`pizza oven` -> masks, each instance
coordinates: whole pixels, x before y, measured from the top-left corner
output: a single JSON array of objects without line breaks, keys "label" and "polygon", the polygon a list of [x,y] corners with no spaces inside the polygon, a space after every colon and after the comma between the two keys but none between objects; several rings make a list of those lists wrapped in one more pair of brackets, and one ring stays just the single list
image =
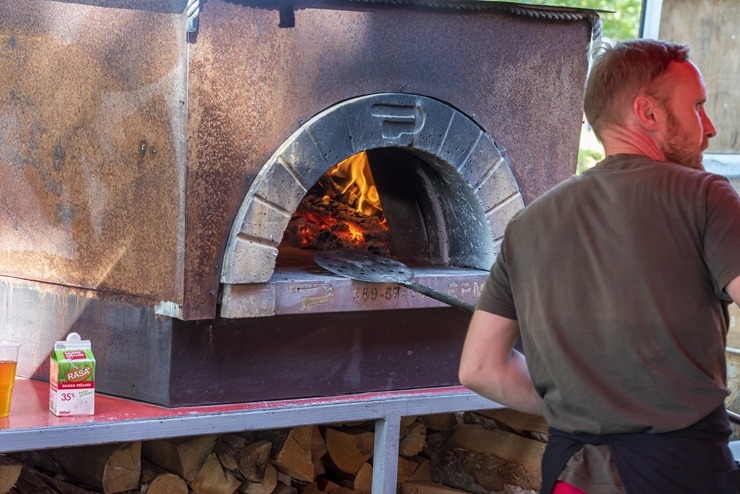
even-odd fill
[{"label": "pizza oven", "polygon": [[281,399],[457,384],[458,360],[470,313],[396,283],[361,282],[328,271],[314,262],[314,254],[328,250],[366,252],[402,261],[413,271],[414,282],[474,305],[509,219],[534,198],[575,171],[582,116],[581,105],[589,45],[600,29],[597,15],[590,11],[499,2],[387,0],[372,1],[130,0],[7,0],[0,4],[0,229],[0,321],[4,336],[23,340],[19,373],[48,380],[48,358],[54,342],[73,330],[92,341],[98,364],[96,386],[102,392],[169,406]]}]

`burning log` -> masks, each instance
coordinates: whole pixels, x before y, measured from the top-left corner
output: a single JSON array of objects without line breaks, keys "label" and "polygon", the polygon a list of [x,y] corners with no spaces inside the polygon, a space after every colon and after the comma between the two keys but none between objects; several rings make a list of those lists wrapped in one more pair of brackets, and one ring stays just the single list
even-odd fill
[{"label": "burning log", "polygon": [[284,240],[293,246],[320,250],[349,249],[361,249],[378,254],[389,255],[390,233],[383,217],[367,215],[343,203],[326,196],[307,196],[294,214],[285,232]]}]

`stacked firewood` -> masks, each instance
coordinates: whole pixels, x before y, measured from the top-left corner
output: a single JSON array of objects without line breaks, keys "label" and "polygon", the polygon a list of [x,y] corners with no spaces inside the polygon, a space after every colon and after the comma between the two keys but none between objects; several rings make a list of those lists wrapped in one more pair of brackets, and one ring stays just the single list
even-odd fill
[{"label": "stacked firewood", "polygon": [[[369,494],[372,488],[374,437],[374,422],[305,426],[284,429],[90,446],[0,455],[0,493],[44,493],[75,494],[103,493],[192,494]],[[502,493],[509,494],[528,494],[536,492],[541,481],[539,464],[547,437],[542,419],[503,409],[472,413],[432,415],[402,418],[398,454],[398,493],[405,494]]]}]

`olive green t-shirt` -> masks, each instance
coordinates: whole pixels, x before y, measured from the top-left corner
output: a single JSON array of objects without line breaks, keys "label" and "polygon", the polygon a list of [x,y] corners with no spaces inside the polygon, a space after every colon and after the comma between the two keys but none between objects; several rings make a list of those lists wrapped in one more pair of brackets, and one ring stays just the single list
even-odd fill
[{"label": "olive green t-shirt", "polygon": [[662,432],[686,428],[722,404],[728,394],[724,353],[728,322],[726,285],[740,274],[740,199],[725,177],[635,155],[618,155],[609,157],[581,175],[566,180],[531,203],[509,222],[498,256],[476,308],[519,321],[524,352],[535,387],[544,399],[546,422],[562,431],[601,434],[633,432]]}]

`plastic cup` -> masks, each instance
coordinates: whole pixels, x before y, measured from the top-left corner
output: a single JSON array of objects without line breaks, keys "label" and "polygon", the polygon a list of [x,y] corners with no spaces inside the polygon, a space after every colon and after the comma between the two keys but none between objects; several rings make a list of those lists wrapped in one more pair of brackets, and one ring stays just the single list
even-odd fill
[{"label": "plastic cup", "polygon": [[16,342],[5,340],[0,340],[0,418],[9,416],[13,387],[14,387],[19,348],[21,344]]}]

